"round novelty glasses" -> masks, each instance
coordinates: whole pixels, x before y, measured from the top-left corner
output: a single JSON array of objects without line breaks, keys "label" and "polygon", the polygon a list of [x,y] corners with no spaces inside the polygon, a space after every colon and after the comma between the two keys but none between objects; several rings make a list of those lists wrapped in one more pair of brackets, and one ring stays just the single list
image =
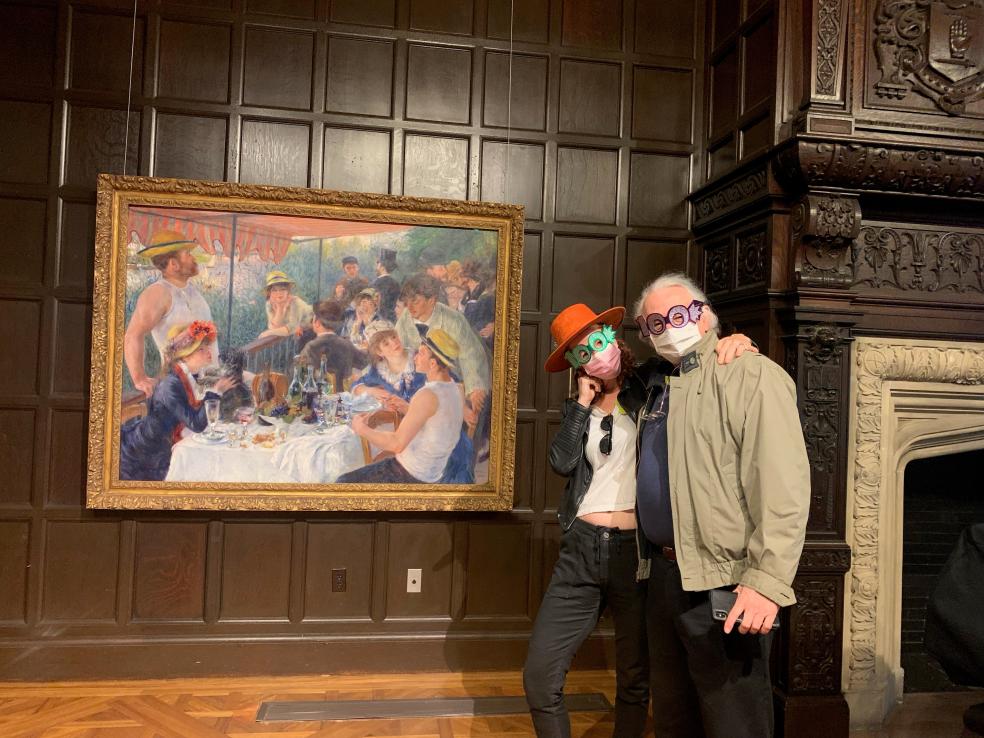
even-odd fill
[{"label": "round novelty glasses", "polygon": [[666,314],[654,313],[645,316],[639,315],[635,319],[644,337],[661,335],[668,327],[681,328],[690,322],[697,323],[701,316],[705,303],[694,299],[688,306],[678,305],[671,308]]},{"label": "round novelty glasses", "polygon": [[565,352],[565,357],[571,366],[576,370],[590,361],[593,354],[603,350],[616,340],[614,329],[608,325],[603,325],[601,329],[593,332],[588,337],[586,343],[575,346]]}]

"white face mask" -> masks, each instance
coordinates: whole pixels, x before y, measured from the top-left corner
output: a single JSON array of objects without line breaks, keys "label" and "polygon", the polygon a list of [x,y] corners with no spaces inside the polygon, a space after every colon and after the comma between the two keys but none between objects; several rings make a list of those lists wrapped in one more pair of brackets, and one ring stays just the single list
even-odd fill
[{"label": "white face mask", "polygon": [[651,335],[649,340],[657,353],[663,358],[675,365],[679,363],[683,356],[695,345],[700,341],[701,335],[698,325],[691,322],[679,328],[669,327],[659,336]]}]

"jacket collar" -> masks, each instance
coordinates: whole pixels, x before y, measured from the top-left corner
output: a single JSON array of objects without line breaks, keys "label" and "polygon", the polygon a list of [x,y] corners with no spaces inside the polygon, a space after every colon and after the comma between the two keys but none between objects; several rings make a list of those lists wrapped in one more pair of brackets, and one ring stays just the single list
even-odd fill
[{"label": "jacket collar", "polygon": [[718,341],[717,332],[710,330],[703,335],[698,343],[686,354],[681,359],[679,366],[680,374],[685,375],[697,369],[709,360],[713,360],[714,349]]}]

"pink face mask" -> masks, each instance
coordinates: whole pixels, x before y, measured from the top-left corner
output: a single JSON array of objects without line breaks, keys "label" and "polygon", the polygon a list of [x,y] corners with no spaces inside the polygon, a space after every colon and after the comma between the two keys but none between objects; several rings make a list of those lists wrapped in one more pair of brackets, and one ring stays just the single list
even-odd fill
[{"label": "pink face mask", "polygon": [[605,380],[613,379],[618,376],[621,369],[621,351],[617,343],[613,342],[600,352],[594,353],[589,361],[583,365],[584,371],[590,376]]}]

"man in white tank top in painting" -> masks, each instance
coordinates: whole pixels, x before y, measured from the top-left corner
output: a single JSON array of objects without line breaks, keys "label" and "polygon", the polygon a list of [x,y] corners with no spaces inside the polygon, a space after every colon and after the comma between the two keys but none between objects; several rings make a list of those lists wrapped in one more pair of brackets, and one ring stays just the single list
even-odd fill
[{"label": "man in white tank top in painting", "polygon": [[414,358],[416,371],[426,375],[426,383],[412,397],[406,414],[395,431],[379,430],[369,427],[365,415],[355,415],[351,425],[352,430],[378,448],[391,452],[395,455],[340,476],[337,482],[390,483],[433,483],[441,481],[449,460],[461,437],[465,401],[463,386],[453,380],[450,373],[458,358],[460,350],[458,343],[444,330],[432,327],[422,339]]},{"label": "man in white tank top in painting", "polygon": [[138,255],[150,261],[161,272],[161,277],[143,290],[137,298],[135,308],[124,333],[124,359],[134,386],[150,398],[157,380],[146,374],[144,350],[145,338],[149,332],[161,355],[167,342],[167,334],[172,326],[189,324],[195,321],[212,321],[210,308],[200,292],[190,281],[199,271],[192,252],[199,244],[176,231],[162,230],[154,234],[149,245],[139,251]]}]

